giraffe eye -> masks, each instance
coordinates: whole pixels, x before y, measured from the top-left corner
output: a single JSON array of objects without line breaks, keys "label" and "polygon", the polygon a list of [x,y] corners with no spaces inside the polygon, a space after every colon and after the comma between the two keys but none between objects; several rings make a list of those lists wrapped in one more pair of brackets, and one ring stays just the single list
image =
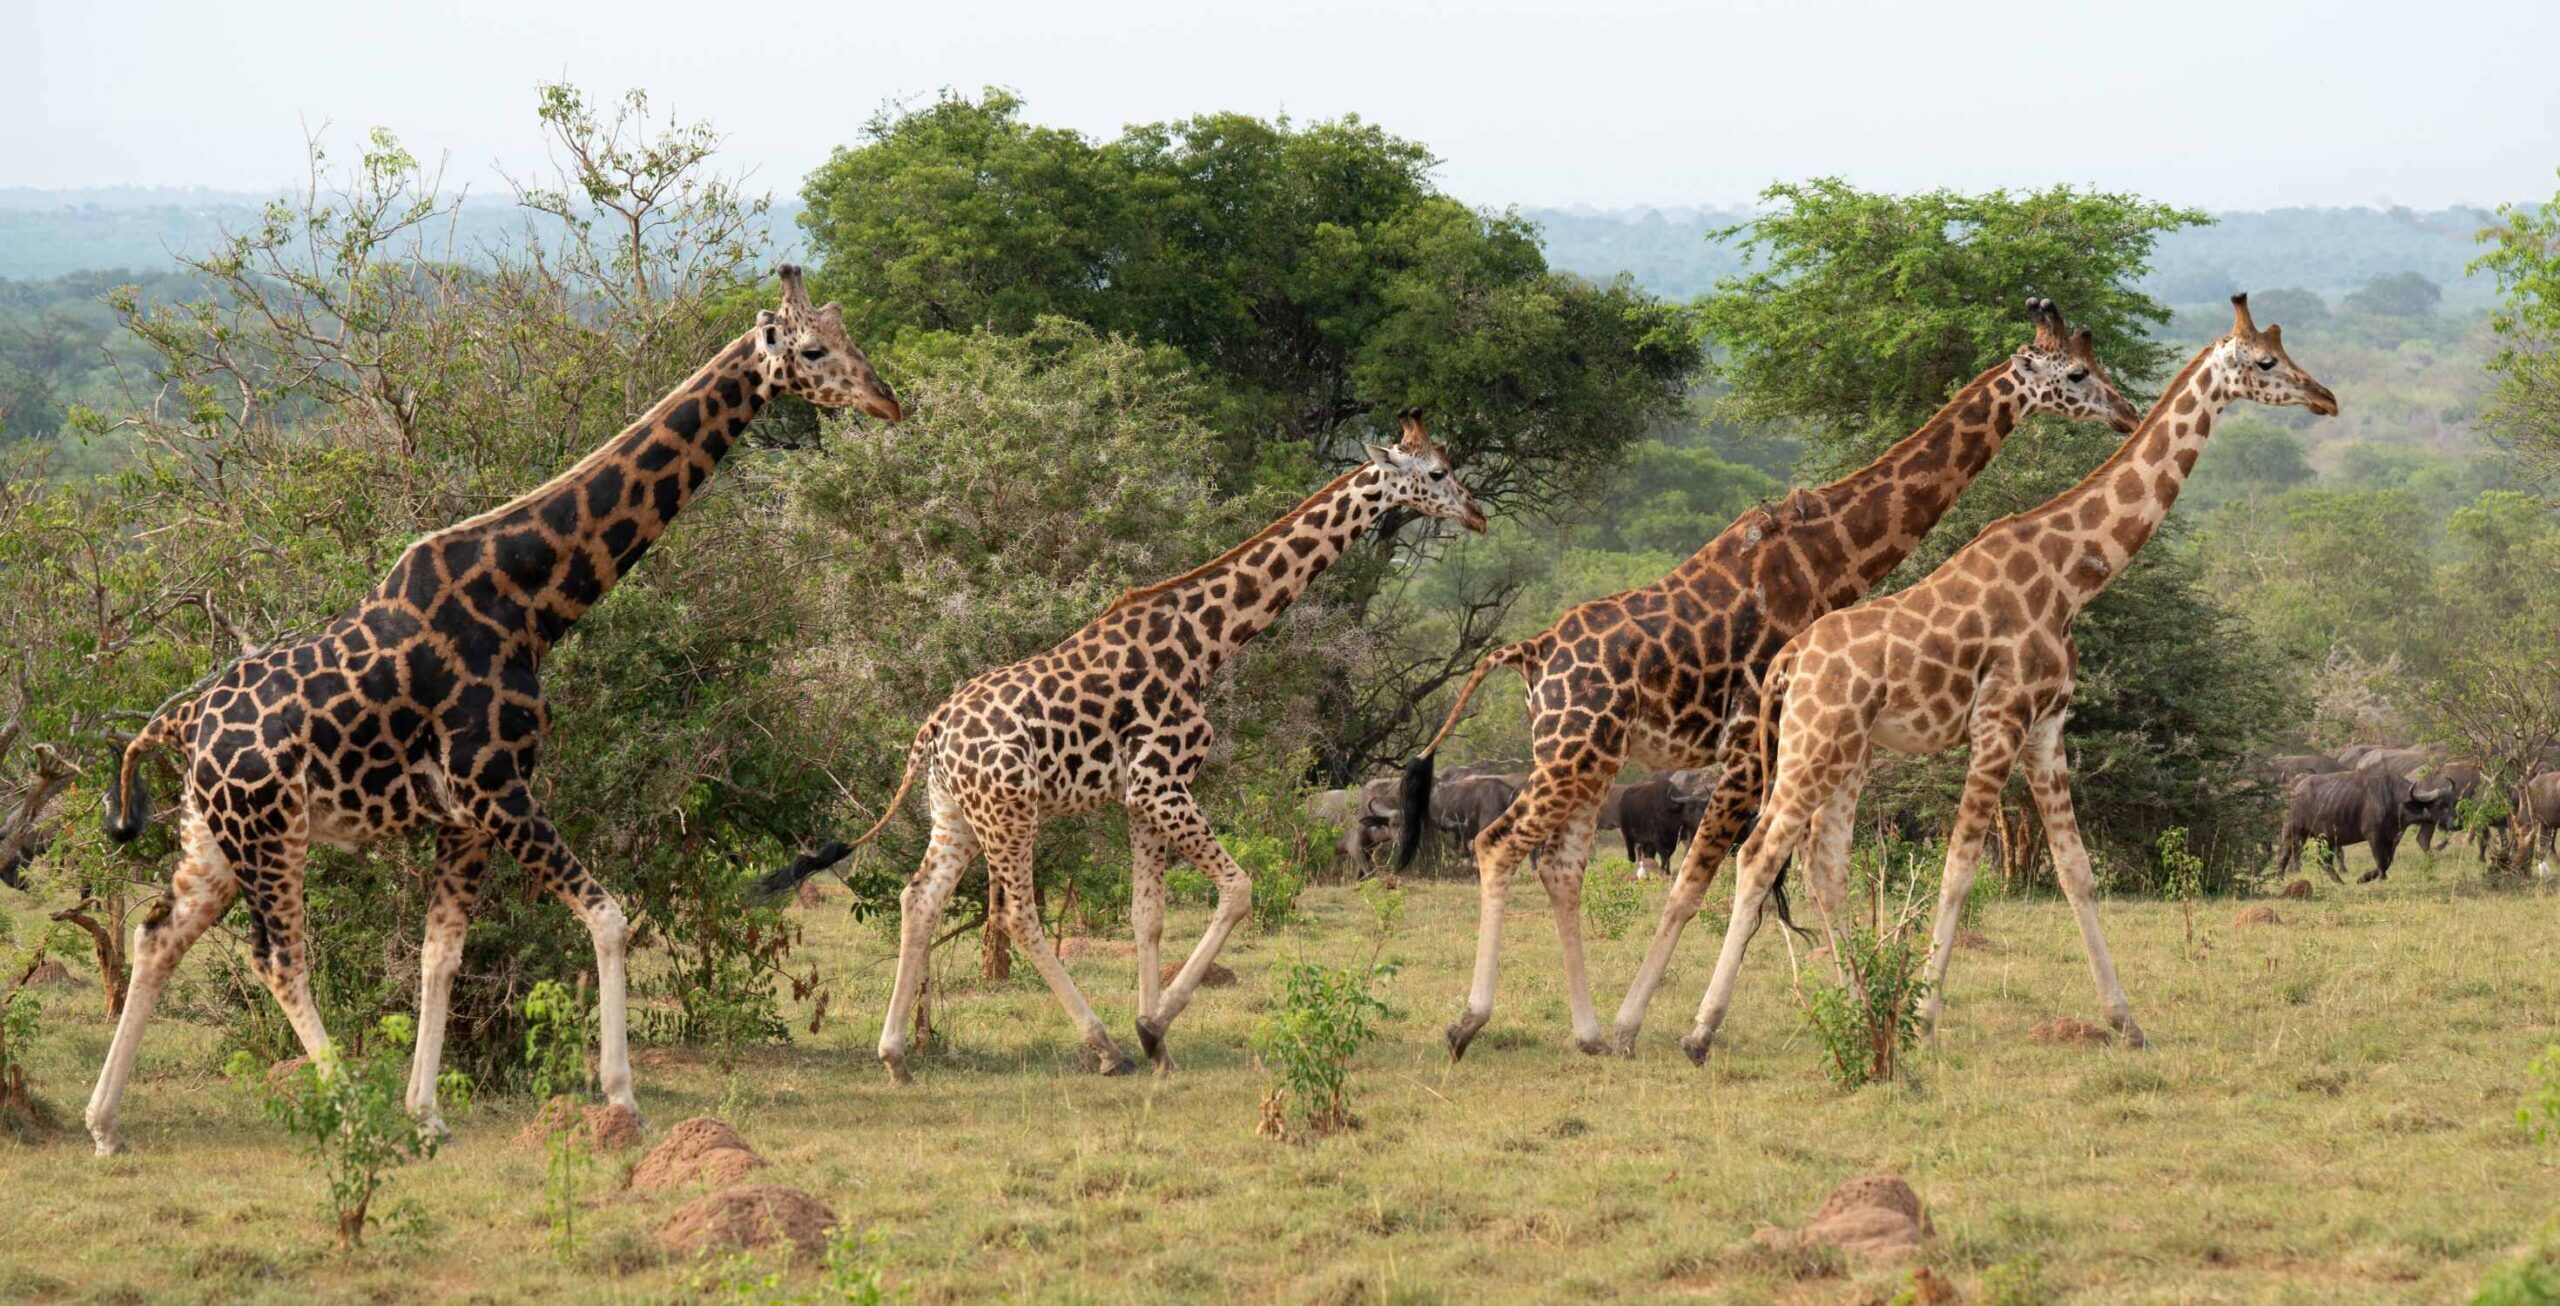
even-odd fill
[{"label": "giraffe eye", "polygon": [[2076,368],[2067,374],[2067,379],[2075,384],[2086,380],[2090,374],[2088,368]]},{"label": "giraffe eye", "polygon": [[825,357],[827,351],[822,347],[811,346],[799,351],[801,357],[812,362],[817,361]]},{"label": "giraffe eye", "polygon": [[1446,479],[1449,473],[1444,469],[1433,469],[1429,475],[1431,480],[1438,481]]},{"label": "giraffe eye", "polygon": [[2271,372],[2275,367],[2278,360],[2272,356],[2263,356],[2256,359],[2256,366],[2263,372]]}]

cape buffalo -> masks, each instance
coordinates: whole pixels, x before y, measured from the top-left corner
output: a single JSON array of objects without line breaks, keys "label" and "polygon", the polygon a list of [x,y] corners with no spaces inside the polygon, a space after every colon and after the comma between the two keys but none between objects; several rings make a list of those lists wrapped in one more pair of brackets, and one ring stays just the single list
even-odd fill
[{"label": "cape buffalo", "polygon": [[2517,798],[2514,816],[2518,837],[2530,840],[2533,847],[2541,856],[2548,857],[2552,852],[2555,827],[2560,827],[2560,770],[2536,775],[2524,784]]},{"label": "cape buffalo", "polygon": [[1433,826],[1449,833],[1459,846],[1460,856],[1472,865],[1473,845],[1478,834],[1500,816],[1516,798],[1525,775],[1476,774],[1449,779],[1438,784],[1433,791],[1429,818]]},{"label": "cape buffalo", "polygon": [[2450,821],[2450,789],[2439,784],[2423,788],[2381,769],[2360,769],[2309,776],[2294,790],[2285,821],[2280,867],[2288,875],[2299,868],[2302,843],[2316,836],[2330,846],[2322,867],[2334,880],[2344,883],[2338,869],[2346,847],[2360,842],[2369,846],[2376,868],[2358,879],[2362,883],[2387,876],[2402,829],[2424,818]]},{"label": "cape buffalo", "polygon": [[1707,796],[1683,792],[1679,772],[1662,774],[1629,787],[1622,804],[1621,834],[1638,879],[1648,874],[1648,863],[1669,872],[1671,861],[1684,853],[1707,804]]},{"label": "cape buffalo", "polygon": [[2348,769],[2348,765],[2329,755],[2316,754],[2284,755],[2270,758],[2265,765],[2266,771],[2276,782],[2280,789],[2289,789],[2293,781],[2307,775],[2331,773]]}]

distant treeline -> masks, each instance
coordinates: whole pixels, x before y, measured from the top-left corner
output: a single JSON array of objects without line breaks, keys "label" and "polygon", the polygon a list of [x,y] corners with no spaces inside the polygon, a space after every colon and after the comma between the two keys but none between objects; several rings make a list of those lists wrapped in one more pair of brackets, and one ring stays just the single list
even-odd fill
[{"label": "distant treeline", "polygon": [[[2447,288],[2454,307],[2471,307],[2488,292],[2466,293],[2467,265],[2480,253],[2474,235],[2495,219],[2486,209],[2456,208],[2430,212],[2359,207],[2330,209],[2298,208],[2216,214],[2214,225],[2165,234],[2142,289],[2172,304],[2217,301],[2235,289],[2287,286],[2342,293],[2378,277],[2412,270]],[[171,251],[207,249],[224,229],[243,230],[259,218],[263,197],[241,192],[126,188],[78,193],[0,188],[0,278],[45,278],[99,268],[155,269],[169,266]],[[1743,251],[1707,235],[1747,219],[1749,208],[1643,208],[1628,209],[1524,208],[1521,214],[1540,226],[1550,266],[1599,279],[1626,273],[1653,294],[1684,300],[1743,268]],[[465,205],[447,236],[465,259],[481,246],[521,235],[523,212],[500,196]],[[800,245],[799,202],[778,200],[762,218],[768,245],[779,255]]]}]

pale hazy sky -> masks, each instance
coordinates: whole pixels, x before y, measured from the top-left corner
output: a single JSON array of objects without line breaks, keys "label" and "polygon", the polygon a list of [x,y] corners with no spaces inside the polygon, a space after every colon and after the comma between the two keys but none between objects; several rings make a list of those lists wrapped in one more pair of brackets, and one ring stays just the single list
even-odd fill
[{"label": "pale hazy sky", "polygon": [[2560,185],[2560,5],[2546,0],[2445,0],[2304,7],[2242,0],[2107,5],[1950,0],[1941,4],[1544,2],[1182,3],[668,3],[663,0],[368,3],[363,0],[64,2],[7,6],[0,25],[13,54],[0,96],[0,186],[194,185],[265,189],[293,179],[307,123],[350,152],[363,128],[383,124],[475,186],[538,160],[532,88],[563,77],[606,96],[637,84],[686,117],[712,119],[728,136],[727,160],[784,195],[882,103],[998,83],[1023,93],[1033,119],[1108,136],[1123,124],[1226,109],[1310,119],[1355,112],[1434,148],[1447,189],[1478,204],[1739,203],[1771,181],[1835,172],[1875,188],[2095,183],[2212,208],[2545,199]]}]

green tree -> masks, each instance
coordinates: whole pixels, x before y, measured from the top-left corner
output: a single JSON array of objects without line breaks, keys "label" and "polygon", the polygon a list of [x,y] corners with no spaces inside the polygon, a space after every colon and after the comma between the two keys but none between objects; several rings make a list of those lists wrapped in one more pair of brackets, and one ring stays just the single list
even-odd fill
[{"label": "green tree", "polygon": [[2494,398],[2482,417],[2485,425],[2512,449],[2526,469],[2546,484],[2560,471],[2560,195],[2544,205],[2511,205],[2500,208],[2498,224],[2481,233],[2489,248],[2471,266],[2473,271],[2487,271],[2494,279],[2502,297],[2490,320],[2498,344],[2490,365],[2497,382]]},{"label": "green tree", "polygon": [[[1701,355],[1679,311],[1622,283],[1600,286],[1549,270],[1529,224],[1514,215],[1476,212],[1436,190],[1426,149],[1354,118],[1303,125],[1225,113],[1133,127],[1109,142],[1029,125],[1016,98],[993,91],[874,119],[861,145],[840,150],[807,181],[809,237],[824,261],[821,284],[863,307],[877,333],[898,339],[977,327],[1018,335],[1049,314],[1174,351],[1200,378],[1222,494],[1253,494],[1276,484],[1307,488],[1306,470],[1348,467],[1384,429],[1383,414],[1421,404],[1479,500],[1498,516],[1578,505],[1646,431],[1675,414]],[[1411,705],[1465,670],[1493,636],[1493,621],[1463,625],[1459,650],[1410,642],[1414,632],[1376,611],[1407,557],[1433,542],[1399,515],[1326,583],[1379,647],[1372,684],[1329,683],[1318,769],[1340,779],[1416,744],[1427,726]],[[1469,597],[1506,603],[1511,590]]]},{"label": "green tree", "polygon": [[[2168,311],[2137,288],[2159,235],[2203,220],[2202,215],[2121,195],[2058,187],[2031,193],[1875,195],[1830,178],[1768,190],[1772,211],[1730,232],[1756,254],[1753,270],[1725,281],[1697,309],[1731,391],[1725,411],[1749,420],[1790,423],[1805,438],[1813,471],[1831,475],[1859,464],[1924,421],[1957,387],[2015,348],[2026,334],[2021,302],[2029,295],[2051,296],[2075,324],[2091,326],[2109,372],[2130,389],[2165,370],[2173,354],[2151,335]],[[2080,789],[2082,823],[2092,843],[2126,865],[2143,865],[2162,830],[2183,825],[2219,880],[2255,862],[2269,796],[2247,773],[2264,735],[2286,716],[2290,694],[2271,652],[2214,599],[2175,520],[2083,615],[2075,630],[2082,654],[2071,738],[2076,771],[2108,778]],[[1925,575],[1996,516],[2037,505],[2075,483],[2122,439],[2103,428],[2040,421],[2015,438],[1887,587]],[[1963,759],[1943,756],[1878,776],[1870,801],[1938,810],[1951,806]]]},{"label": "green tree", "polygon": [[2341,306],[2348,312],[2387,317],[2423,317],[2433,314],[2442,297],[2442,287],[2414,270],[2373,277],[2342,299]]}]

